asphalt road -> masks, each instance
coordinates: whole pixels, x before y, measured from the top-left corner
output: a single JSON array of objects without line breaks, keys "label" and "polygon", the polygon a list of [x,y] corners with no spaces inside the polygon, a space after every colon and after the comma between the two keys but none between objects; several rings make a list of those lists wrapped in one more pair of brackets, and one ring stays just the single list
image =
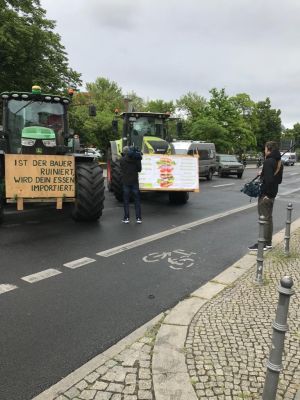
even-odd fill
[{"label": "asphalt road", "polygon": [[[170,206],[165,195],[144,195],[142,200],[143,224],[121,224],[122,207],[110,193],[106,193],[105,208],[101,221],[93,224],[79,224],[71,221],[68,209],[61,212],[45,206],[17,213],[11,207],[6,213],[5,221],[0,230],[1,243],[0,256],[0,312],[1,318],[0,341],[0,399],[27,400],[44,390],[161,312],[173,306],[180,300],[225,269],[247,252],[247,246],[256,241],[258,230],[256,204],[249,204],[249,198],[240,192],[241,185],[255,175],[255,170],[247,169],[242,180],[215,177],[209,182],[204,180],[200,182],[201,192],[191,195],[189,203],[184,206]],[[300,204],[300,166],[285,167],[284,178],[274,210],[274,231],[282,229],[285,224],[287,203],[292,202],[294,207],[293,220],[299,216]],[[108,254],[103,252],[136,240],[134,248],[131,244]],[[183,225],[198,221],[194,227]],[[250,205],[242,211],[235,209]],[[219,215],[233,209],[228,215]]]}]

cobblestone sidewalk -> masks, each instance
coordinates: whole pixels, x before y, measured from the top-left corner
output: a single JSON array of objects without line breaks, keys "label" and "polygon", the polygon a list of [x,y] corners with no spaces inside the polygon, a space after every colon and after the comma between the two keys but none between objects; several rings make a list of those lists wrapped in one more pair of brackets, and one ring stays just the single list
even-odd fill
[{"label": "cobblestone sidewalk", "polygon": [[276,248],[265,257],[264,268],[264,286],[259,286],[254,283],[255,270],[251,270],[235,285],[226,289],[217,297],[202,307],[193,320],[190,326],[186,343],[186,360],[191,380],[199,399],[260,399],[262,394],[266,370],[266,361],[269,356],[272,331],[272,321],[274,320],[279,296],[277,289],[280,279],[285,275],[292,275],[294,282],[295,295],[290,298],[289,319],[289,331],[286,335],[285,342],[285,352],[283,360],[283,371],[280,376],[277,399],[293,400],[300,385],[300,331],[299,327],[300,315],[300,230],[292,236],[291,258],[286,258],[281,250],[282,246]]},{"label": "cobblestone sidewalk", "polygon": [[54,398],[57,400],[120,400],[155,400],[152,380],[151,363],[152,355],[156,334],[160,325],[159,323],[147,331],[146,335],[133,344],[129,346],[102,365],[64,393]]}]

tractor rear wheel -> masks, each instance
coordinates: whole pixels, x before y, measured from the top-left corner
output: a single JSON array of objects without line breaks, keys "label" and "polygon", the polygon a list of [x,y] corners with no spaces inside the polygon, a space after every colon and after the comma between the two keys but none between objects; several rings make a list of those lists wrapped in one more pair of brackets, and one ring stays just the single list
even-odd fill
[{"label": "tractor rear wheel", "polygon": [[116,161],[116,162],[111,161],[111,188],[114,194],[116,199],[121,202],[123,199],[123,191],[122,178],[120,162]]},{"label": "tractor rear wheel", "polygon": [[189,198],[189,193],[187,192],[169,192],[169,201],[171,204],[175,204],[179,205],[182,204],[186,204]]},{"label": "tractor rear wheel", "polygon": [[3,186],[3,181],[0,177],[0,225],[3,221],[4,217],[4,203],[5,201],[4,202],[5,197],[3,191],[4,191]]},{"label": "tractor rear wheel", "polygon": [[76,198],[72,213],[72,218],[77,221],[94,221],[99,219],[102,214],[102,212],[104,205],[104,192],[105,188],[104,185],[103,170],[96,162],[92,162],[90,163],[80,163],[76,165]]}]

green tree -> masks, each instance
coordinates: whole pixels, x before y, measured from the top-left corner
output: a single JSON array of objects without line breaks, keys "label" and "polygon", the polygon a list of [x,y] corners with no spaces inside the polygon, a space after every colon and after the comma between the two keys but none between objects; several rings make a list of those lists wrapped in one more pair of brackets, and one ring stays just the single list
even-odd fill
[{"label": "green tree", "polygon": [[181,113],[186,114],[188,118],[193,120],[197,118],[202,117],[206,114],[205,113],[207,102],[205,98],[201,96],[194,92],[188,92],[188,93],[180,98],[176,101],[176,107]]},{"label": "green tree", "polygon": [[294,139],[299,143],[300,141],[300,123],[297,123],[293,125],[293,128],[287,129],[286,129],[284,133],[283,138]]},{"label": "green tree", "polygon": [[41,6],[39,0],[0,0],[0,92],[6,90],[31,90],[32,85],[37,84],[42,86],[43,91],[57,92],[65,89],[71,85],[78,85],[81,83],[80,74],[69,68],[67,55],[64,47],[61,43],[61,39],[59,35],[53,32],[55,26],[55,22],[46,18],[46,12]]},{"label": "green tree", "polygon": [[159,99],[155,100],[151,100],[147,102],[146,103],[144,107],[145,111],[156,112],[162,113],[166,113],[168,112],[173,113],[175,110],[175,106],[173,102],[173,101],[166,102],[166,101]]},{"label": "green tree", "polygon": [[[255,136],[251,128],[251,123],[250,114],[252,104],[249,96],[245,94],[240,94],[234,97],[231,97],[227,95],[224,88],[220,90],[214,88],[210,91],[211,97],[207,104],[206,113],[209,118],[214,121],[223,128],[224,137],[222,141],[223,145],[229,152],[237,153],[241,155],[245,151],[247,147],[252,146],[256,144]],[[226,140],[226,147],[224,144]]]},{"label": "green tree", "polygon": [[143,111],[145,107],[145,101],[140,97],[133,91],[132,91],[127,94],[126,98],[128,98],[129,102],[129,109],[135,111]]},{"label": "green tree", "polygon": [[254,114],[257,121],[257,126],[255,130],[255,133],[257,141],[257,147],[261,152],[264,148],[265,142],[270,141],[275,141],[279,143],[281,138],[282,128],[281,120],[280,115],[282,111],[271,108],[271,102],[269,98],[264,101],[259,101],[256,105],[254,110]]},{"label": "green tree", "polygon": [[96,104],[98,110],[108,110],[114,112],[116,109],[121,110],[124,106],[124,96],[121,89],[116,82],[115,82],[103,77],[98,77],[95,82],[91,83],[87,83],[86,87],[90,97],[90,100]]},{"label": "green tree", "polygon": [[[70,126],[74,129],[75,133],[79,134],[82,143],[99,147],[104,150],[108,149],[110,140],[116,139],[112,129],[112,122],[115,116],[115,110],[124,108],[124,97],[121,89],[116,82],[107,79],[102,77],[98,77],[95,82],[87,84],[87,92],[79,93],[74,96],[73,103],[70,109]],[[91,104],[95,104],[97,111],[96,117],[89,117],[88,112],[88,106]]]},{"label": "green tree", "polygon": [[231,143],[229,139],[229,134],[228,130],[218,123],[217,121],[210,117],[203,117],[196,119],[190,124],[189,129],[189,139],[196,140],[201,140],[215,143],[217,152],[226,152],[231,150]]}]

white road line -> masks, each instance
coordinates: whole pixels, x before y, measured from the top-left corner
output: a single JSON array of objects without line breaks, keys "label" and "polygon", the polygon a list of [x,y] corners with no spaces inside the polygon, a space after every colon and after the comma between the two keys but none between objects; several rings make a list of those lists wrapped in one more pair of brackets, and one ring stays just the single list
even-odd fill
[{"label": "white road line", "polygon": [[291,182],[283,181],[283,183],[279,186],[284,187],[282,186],[287,186],[300,182],[300,179],[295,179],[297,180],[292,180]]},{"label": "white road line", "polygon": [[228,186],[235,185],[235,183],[230,183],[226,184],[218,185],[211,186],[215,188],[220,187]]},{"label": "white road line", "polygon": [[68,268],[75,269],[85,265],[96,261],[95,259],[84,257],[85,258],[78,259],[71,262],[70,262],[63,264],[64,266]]},{"label": "white road line", "polygon": [[221,218],[252,208],[257,206],[257,202],[253,202],[244,206],[234,209],[217,214],[209,217],[198,220],[170,229],[163,231],[153,235],[148,236],[138,240],[134,241],[103,251],[97,253],[98,256],[104,257],[108,257],[122,252],[148,243],[177,233],[206,223],[214,221]]},{"label": "white road line", "polygon": [[281,196],[289,195],[290,194],[300,191],[300,187],[289,191],[288,191],[280,193],[278,194]]},{"label": "white road line", "polygon": [[290,173],[289,176],[299,175],[298,174],[300,173],[298,172],[293,172],[295,173]]},{"label": "white road line", "polygon": [[52,268],[45,270],[34,274],[23,277],[21,279],[30,283],[34,283],[44,279],[50,278],[51,277],[62,273],[62,272]]},{"label": "white road line", "polygon": [[10,284],[0,284],[0,294],[2,294],[13,290],[18,288],[17,286]]}]

